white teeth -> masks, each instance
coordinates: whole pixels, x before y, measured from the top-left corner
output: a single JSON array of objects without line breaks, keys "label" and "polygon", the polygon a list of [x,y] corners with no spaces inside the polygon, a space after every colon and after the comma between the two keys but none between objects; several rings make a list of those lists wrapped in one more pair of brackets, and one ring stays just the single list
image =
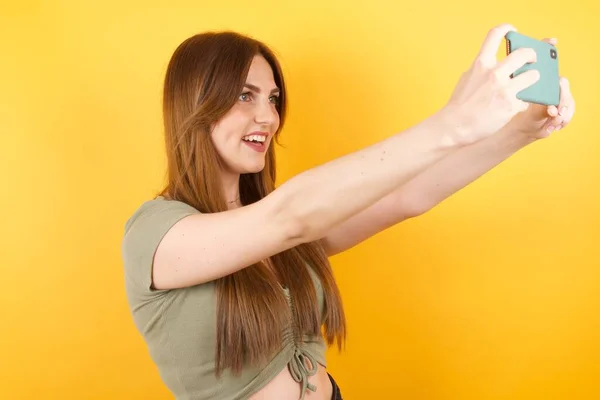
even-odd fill
[{"label": "white teeth", "polygon": [[265,136],[259,135],[253,135],[249,136],[246,136],[242,138],[244,140],[249,141],[262,142],[260,143],[265,142],[266,138]]}]

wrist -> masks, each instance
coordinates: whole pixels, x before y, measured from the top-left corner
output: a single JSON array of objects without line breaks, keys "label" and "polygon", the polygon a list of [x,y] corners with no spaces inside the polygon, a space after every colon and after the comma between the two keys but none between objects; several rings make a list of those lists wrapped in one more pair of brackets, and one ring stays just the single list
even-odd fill
[{"label": "wrist", "polygon": [[501,129],[494,135],[492,137],[495,142],[496,146],[499,148],[505,149],[510,152],[515,152],[538,140],[536,138],[521,131],[510,127],[509,125],[506,125]]},{"label": "wrist", "polygon": [[455,150],[472,144],[472,130],[469,126],[465,118],[459,110],[449,105],[447,105],[431,117],[438,126],[439,138],[441,144],[444,148],[448,148]]}]

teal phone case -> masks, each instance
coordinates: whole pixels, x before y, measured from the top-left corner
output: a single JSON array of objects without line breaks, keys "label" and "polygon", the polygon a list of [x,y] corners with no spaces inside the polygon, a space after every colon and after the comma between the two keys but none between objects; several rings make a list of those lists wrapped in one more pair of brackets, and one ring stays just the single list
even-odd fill
[{"label": "teal phone case", "polygon": [[560,92],[558,62],[558,52],[555,46],[545,42],[511,31],[505,36],[507,47],[507,55],[516,50],[523,47],[531,48],[535,50],[537,55],[537,62],[526,64],[515,71],[512,77],[532,69],[537,69],[540,74],[540,79],[535,83],[517,94],[517,98],[527,102],[545,105],[553,105],[558,106],[560,99]]}]

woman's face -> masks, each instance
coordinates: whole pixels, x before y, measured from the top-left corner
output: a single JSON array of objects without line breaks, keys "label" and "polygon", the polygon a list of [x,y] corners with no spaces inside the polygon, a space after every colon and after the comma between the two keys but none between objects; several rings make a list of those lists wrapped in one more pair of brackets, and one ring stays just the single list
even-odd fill
[{"label": "woman's face", "polygon": [[266,154],[272,138],[279,126],[279,115],[276,108],[279,98],[279,90],[275,83],[272,69],[268,63],[261,55],[254,57],[249,70],[244,90],[240,95],[236,103],[224,117],[215,124],[211,133],[211,138],[220,156],[224,162],[226,173],[239,174],[260,172],[264,167]]}]

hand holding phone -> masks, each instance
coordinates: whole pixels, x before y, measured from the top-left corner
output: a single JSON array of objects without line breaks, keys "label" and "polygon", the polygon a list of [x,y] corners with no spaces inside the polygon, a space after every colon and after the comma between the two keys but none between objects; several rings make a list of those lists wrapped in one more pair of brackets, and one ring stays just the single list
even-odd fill
[{"label": "hand holding phone", "polygon": [[506,43],[506,51],[507,55],[520,48],[531,48],[535,50],[537,60],[522,66],[511,75],[511,78],[529,70],[536,69],[540,75],[539,81],[524,89],[517,94],[517,98],[529,103],[558,106],[560,102],[560,79],[558,65],[558,49],[553,45],[537,39],[532,38],[514,31],[510,31],[505,35]]}]

